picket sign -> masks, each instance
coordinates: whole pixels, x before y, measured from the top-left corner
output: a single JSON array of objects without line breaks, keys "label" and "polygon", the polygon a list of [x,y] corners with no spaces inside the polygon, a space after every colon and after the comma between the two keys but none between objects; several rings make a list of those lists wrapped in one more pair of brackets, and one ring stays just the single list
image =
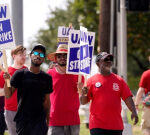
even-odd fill
[{"label": "picket sign", "polygon": [[[8,68],[7,59],[6,52],[7,51],[3,50],[3,54],[2,58],[3,56],[3,61],[6,73],[7,71],[8,73]],[[7,81],[7,86],[10,87],[11,87],[10,82],[10,80],[9,79],[5,80]]]},{"label": "picket sign", "polygon": [[[0,51],[4,52],[3,53],[3,56],[2,54],[4,69],[1,65],[0,67],[3,71],[8,72],[7,58],[6,55],[6,49],[13,49],[15,46],[14,34],[13,32],[11,19],[10,14],[9,5],[7,4],[0,4]],[[10,81],[11,80],[7,79],[7,86],[10,87]]]}]

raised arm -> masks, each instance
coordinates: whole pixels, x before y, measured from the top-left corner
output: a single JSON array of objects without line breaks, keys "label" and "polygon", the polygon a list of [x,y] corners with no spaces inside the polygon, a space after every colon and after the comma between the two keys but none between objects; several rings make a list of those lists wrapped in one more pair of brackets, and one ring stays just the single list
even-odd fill
[{"label": "raised arm", "polygon": [[[6,98],[10,98],[14,92],[15,90],[15,88],[13,87],[8,87],[7,84],[6,82],[5,85],[4,86],[4,93]],[[4,76],[5,82],[7,81],[5,80],[9,79],[10,79],[10,77],[9,73],[5,72],[4,73],[3,78]]]}]

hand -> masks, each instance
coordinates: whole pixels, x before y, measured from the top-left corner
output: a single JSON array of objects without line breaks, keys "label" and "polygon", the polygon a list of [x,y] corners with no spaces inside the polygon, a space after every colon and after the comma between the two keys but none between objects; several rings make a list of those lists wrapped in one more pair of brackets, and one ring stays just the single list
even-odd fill
[{"label": "hand", "polygon": [[4,72],[3,76],[5,80],[8,79],[10,79],[10,74],[8,72]]},{"label": "hand", "polygon": [[135,126],[138,122],[138,117],[137,113],[132,113],[131,116],[131,120],[134,120],[134,124]]},{"label": "hand", "polygon": [[88,88],[87,87],[83,87],[82,89],[82,93],[83,95],[87,95],[88,92]]},{"label": "hand", "polygon": [[57,66],[57,63],[53,62],[50,62],[49,65],[49,69],[52,69]]}]

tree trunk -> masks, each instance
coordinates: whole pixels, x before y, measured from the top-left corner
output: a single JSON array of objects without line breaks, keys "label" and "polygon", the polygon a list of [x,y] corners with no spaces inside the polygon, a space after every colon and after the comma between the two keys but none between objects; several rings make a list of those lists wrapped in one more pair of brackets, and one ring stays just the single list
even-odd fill
[{"label": "tree trunk", "polygon": [[110,18],[111,0],[100,0],[100,9],[99,24],[99,38],[98,40],[100,49],[97,51],[102,51],[109,52],[110,48]]}]

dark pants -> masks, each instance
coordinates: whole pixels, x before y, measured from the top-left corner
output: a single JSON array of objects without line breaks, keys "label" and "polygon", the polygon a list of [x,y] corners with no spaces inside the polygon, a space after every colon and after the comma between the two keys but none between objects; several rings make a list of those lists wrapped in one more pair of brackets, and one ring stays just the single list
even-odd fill
[{"label": "dark pants", "polygon": [[16,122],[17,135],[46,135],[48,130],[48,128],[46,124],[46,120],[44,120],[35,122],[30,121],[26,123],[22,122],[24,121],[18,122]]},{"label": "dark pants", "polygon": [[122,135],[123,130],[107,130],[98,128],[94,128],[90,130],[90,134],[93,135]]},{"label": "dark pants", "polygon": [[4,115],[4,111],[0,111],[0,135],[4,135],[5,129],[6,129],[6,125]]}]

